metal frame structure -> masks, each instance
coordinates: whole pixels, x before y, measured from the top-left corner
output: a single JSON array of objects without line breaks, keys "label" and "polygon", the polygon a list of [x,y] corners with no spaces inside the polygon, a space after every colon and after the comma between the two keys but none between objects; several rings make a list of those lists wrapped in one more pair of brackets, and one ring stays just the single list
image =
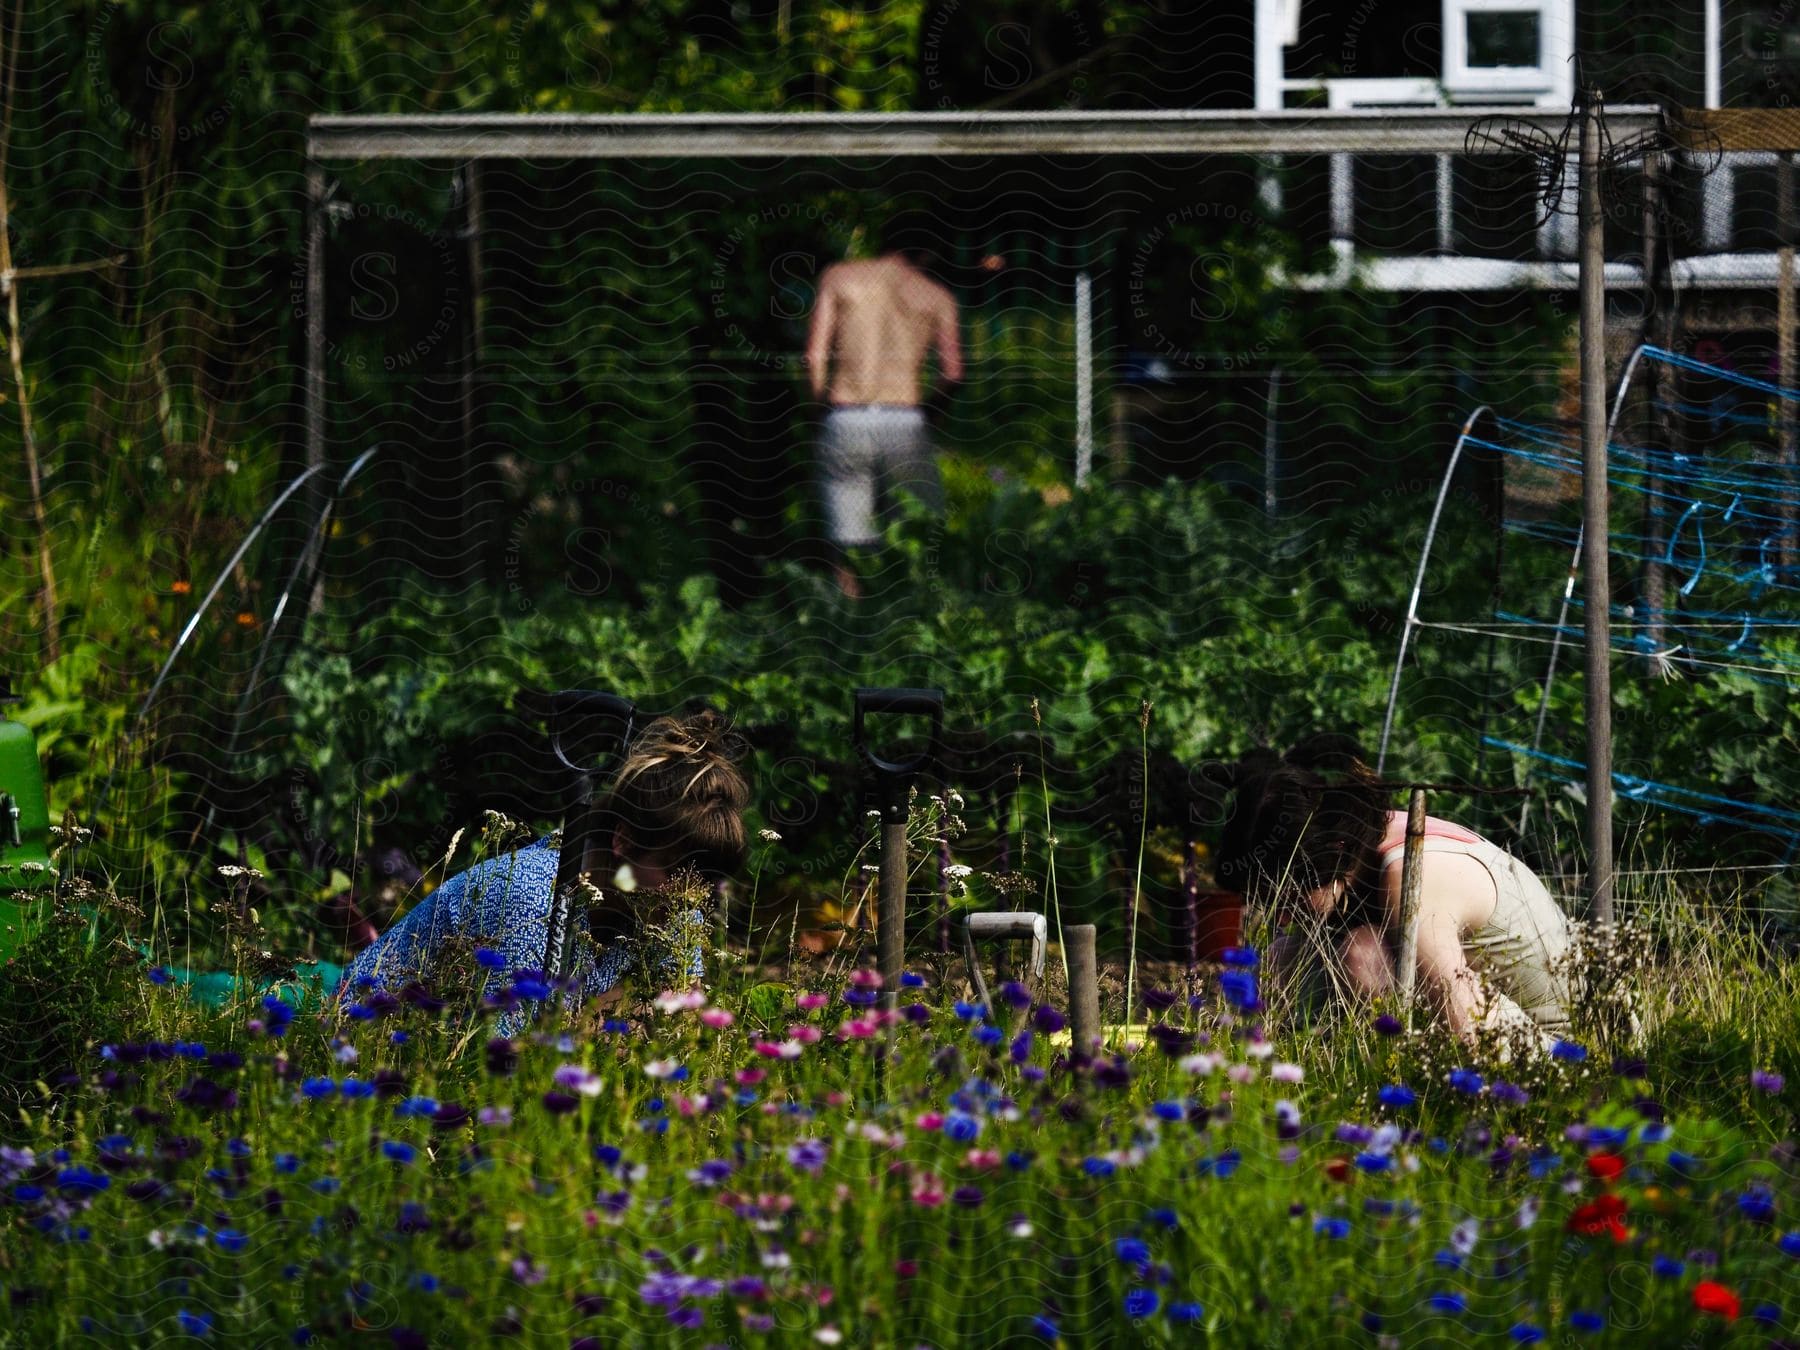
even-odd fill
[{"label": "metal frame structure", "polygon": [[[1180,110],[1022,112],[816,113],[319,115],[308,119],[306,176],[309,198],[304,431],[308,466],[325,463],[325,241],[332,187],[327,164],[375,160],[414,160],[453,166],[465,179],[463,235],[472,250],[479,248],[481,194],[473,188],[481,161],[540,158],[593,161],[704,158],[975,159],[1032,155],[1102,156],[1335,154],[1342,166],[1355,154],[1460,155],[1472,121],[1502,111],[1555,133],[1565,121],[1564,111],[1464,106],[1455,108],[1371,108],[1331,111]],[[1369,259],[1370,281],[1380,289],[1436,289],[1445,263],[1480,269],[1464,286],[1569,288],[1575,283],[1574,264],[1430,258]],[[1348,284],[1357,263],[1347,237],[1337,240],[1338,265],[1327,276],[1290,278],[1297,289],[1322,289]],[[1660,112],[1651,106],[1618,106],[1607,111],[1614,134],[1622,139],[1658,124]],[[1616,263],[1607,269],[1607,285],[1638,285],[1640,268]],[[1334,172],[1334,195],[1348,193],[1347,169]],[[479,352],[479,314],[475,314],[473,351]],[[1348,222],[1334,219],[1334,234],[1348,229]],[[1690,284],[1707,283],[1697,271]]]}]

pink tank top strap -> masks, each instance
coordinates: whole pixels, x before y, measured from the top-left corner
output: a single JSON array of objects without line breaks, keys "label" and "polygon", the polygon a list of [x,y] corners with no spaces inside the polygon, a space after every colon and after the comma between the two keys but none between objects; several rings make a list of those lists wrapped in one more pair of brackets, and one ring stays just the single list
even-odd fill
[{"label": "pink tank top strap", "polygon": [[[1425,837],[1447,839],[1466,844],[1481,842],[1481,837],[1465,827],[1440,818],[1427,816],[1425,824]],[[1380,846],[1380,851],[1383,856],[1404,847],[1407,823],[1407,812],[1391,810],[1388,814],[1388,822]]]}]

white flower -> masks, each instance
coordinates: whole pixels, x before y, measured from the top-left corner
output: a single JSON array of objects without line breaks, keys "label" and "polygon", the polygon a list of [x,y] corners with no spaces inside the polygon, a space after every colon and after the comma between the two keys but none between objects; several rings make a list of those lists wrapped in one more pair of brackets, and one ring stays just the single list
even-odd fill
[{"label": "white flower", "polygon": [[334,1057],[339,1064],[354,1064],[358,1058],[358,1052],[355,1046],[349,1043],[344,1043],[335,1050]]},{"label": "white flower", "polygon": [[1521,1230],[1530,1228],[1535,1223],[1541,1208],[1541,1200],[1535,1196],[1528,1196],[1521,1202],[1515,1218],[1516,1226]]},{"label": "white flower", "polygon": [[964,800],[960,793],[951,789],[948,793],[948,799],[952,808],[957,809],[961,809],[965,804]]},{"label": "white flower", "polygon": [[1450,1248],[1460,1256],[1469,1257],[1473,1252],[1479,1238],[1479,1221],[1473,1218],[1469,1218],[1456,1225],[1452,1230],[1450,1237]]},{"label": "white flower", "polygon": [[621,863],[613,878],[613,883],[619,890],[629,893],[637,889],[637,882],[633,871],[629,863]]},{"label": "white flower", "polygon": [[217,867],[218,874],[228,879],[234,879],[241,877],[261,878],[264,874],[257,869],[233,864],[228,864]]},{"label": "white flower", "polygon": [[761,1263],[765,1269],[788,1269],[791,1265],[791,1258],[786,1251],[778,1247],[773,1247],[761,1253]]},{"label": "white flower", "polygon": [[1263,1039],[1256,1039],[1248,1043],[1245,1047],[1245,1053],[1249,1056],[1256,1059],[1266,1059],[1271,1057],[1275,1051],[1271,1042]]},{"label": "white flower", "polygon": [[708,1000],[704,991],[697,989],[679,991],[664,991],[657,996],[654,1003],[658,1010],[666,1014],[703,1008]]},{"label": "white flower", "polygon": [[759,836],[764,842],[771,843],[780,842],[782,837],[776,830],[764,828],[759,831]]},{"label": "white flower", "polygon": [[866,818],[871,819],[880,819],[880,811],[877,809],[872,809],[866,812]]},{"label": "white flower", "polygon": [[1270,1076],[1273,1081],[1286,1084],[1296,1084],[1301,1082],[1305,1076],[1302,1067],[1296,1064],[1282,1062],[1272,1065],[1270,1071]]},{"label": "white flower", "polygon": [[804,1051],[804,1047],[800,1041],[790,1038],[779,1043],[778,1049],[780,1058],[786,1060],[792,1060],[800,1058]]},{"label": "white flower", "polygon": [[973,870],[971,866],[962,864],[950,864],[944,868],[945,876],[953,880],[962,880],[970,876]]},{"label": "white flower", "polygon": [[1009,1225],[1008,1231],[1015,1238],[1023,1239],[1031,1237],[1034,1231],[1033,1225],[1028,1220],[1021,1216]]},{"label": "white flower", "polygon": [[660,1059],[650,1061],[643,1066],[646,1074],[656,1079],[663,1079],[668,1077],[680,1067],[678,1062],[673,1059]]},{"label": "white flower", "polygon": [[231,475],[237,474],[240,468],[239,462],[234,458],[228,457],[224,462],[223,467],[226,474]]},{"label": "white flower", "polygon": [[1178,1061],[1178,1067],[1184,1072],[1199,1076],[1209,1076],[1218,1070],[1221,1060],[1217,1054],[1202,1052],[1186,1055]]},{"label": "white flower", "polygon": [[1400,1127],[1390,1122],[1382,1125],[1374,1133],[1367,1146],[1368,1152],[1381,1156],[1389,1155],[1398,1145],[1402,1137]]},{"label": "white flower", "polygon": [[814,1339],[821,1343],[828,1345],[838,1345],[842,1340],[842,1333],[833,1325],[826,1325],[818,1328],[814,1334]]},{"label": "white flower", "polygon": [[1227,1075],[1231,1081],[1238,1083],[1247,1083],[1253,1081],[1258,1074],[1255,1065],[1244,1063],[1231,1065],[1227,1070]]}]

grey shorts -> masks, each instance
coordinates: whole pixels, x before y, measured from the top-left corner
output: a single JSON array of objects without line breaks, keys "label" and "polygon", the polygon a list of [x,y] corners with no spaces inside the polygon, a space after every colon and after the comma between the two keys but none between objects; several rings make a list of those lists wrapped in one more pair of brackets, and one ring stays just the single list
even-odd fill
[{"label": "grey shorts", "polygon": [[837,406],[827,414],[819,448],[820,484],[828,535],[839,546],[872,545],[880,539],[883,489],[890,496],[896,489],[908,490],[935,512],[943,509],[942,485],[921,409],[892,405]]}]

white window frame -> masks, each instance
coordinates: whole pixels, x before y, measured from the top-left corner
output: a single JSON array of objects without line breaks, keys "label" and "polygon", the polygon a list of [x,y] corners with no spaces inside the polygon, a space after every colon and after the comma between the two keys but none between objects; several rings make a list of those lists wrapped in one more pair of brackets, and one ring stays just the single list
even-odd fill
[{"label": "white window frame", "polygon": [[[1568,59],[1573,50],[1573,0],[1442,0],[1442,64],[1444,86],[1453,102],[1487,101],[1502,95],[1529,95],[1528,101],[1544,106],[1567,105],[1573,94]],[[1540,48],[1538,65],[1526,67],[1475,67],[1468,65],[1467,21],[1473,15],[1532,11],[1537,15]]]}]

